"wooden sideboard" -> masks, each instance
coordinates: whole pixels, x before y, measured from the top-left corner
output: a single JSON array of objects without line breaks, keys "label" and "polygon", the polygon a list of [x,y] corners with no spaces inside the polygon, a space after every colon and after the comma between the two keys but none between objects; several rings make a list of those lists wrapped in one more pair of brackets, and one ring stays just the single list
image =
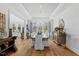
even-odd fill
[{"label": "wooden sideboard", "polygon": [[15,40],[17,37],[15,36],[12,37],[0,38],[0,50],[1,48],[0,53],[1,57],[2,56],[7,54],[5,52],[10,48],[11,48],[15,51],[16,51]]}]

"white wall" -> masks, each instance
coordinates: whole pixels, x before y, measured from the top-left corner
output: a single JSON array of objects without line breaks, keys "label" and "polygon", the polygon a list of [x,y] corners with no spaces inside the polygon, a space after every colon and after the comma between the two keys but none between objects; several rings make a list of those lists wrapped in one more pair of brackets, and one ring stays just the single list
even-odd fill
[{"label": "white wall", "polygon": [[[50,23],[53,23],[53,20],[51,19],[48,18],[50,17],[32,17],[32,20],[30,20],[34,23],[36,23],[37,28],[40,24],[43,28],[45,25],[49,26],[49,21]],[[50,33],[48,31],[49,31],[49,27],[48,26],[48,30],[47,32]],[[52,27],[50,27],[51,31],[52,29]],[[52,25],[53,24],[51,24],[51,25]]]},{"label": "white wall", "polygon": [[79,4],[71,4],[71,5],[68,9],[64,10],[61,14],[57,15],[53,18],[54,20],[54,26],[56,26],[59,19],[63,18],[65,22],[65,27],[67,34],[67,39],[66,46],[73,51],[78,54],[79,54],[79,36],[78,38],[79,34]]},{"label": "white wall", "polygon": [[42,23],[46,22],[50,21],[49,17],[32,17],[32,22],[35,23],[39,23],[44,24]]},{"label": "white wall", "polygon": [[[23,27],[24,25],[23,21],[24,22],[22,19],[18,18],[19,17],[19,15],[16,16],[18,16],[17,18],[15,15],[18,14],[17,13],[15,9],[16,8],[12,8],[14,7],[8,4],[2,4],[4,3],[0,4],[0,12],[6,15],[6,24],[5,33],[6,31],[8,37],[9,33],[9,26],[11,28],[13,23],[17,25],[16,26],[19,24],[21,24],[22,25],[23,23]],[[27,19],[26,18],[26,20],[27,20]],[[10,24],[9,25],[9,23],[10,23]],[[12,24],[11,25],[11,23],[12,23]]]},{"label": "white wall", "polygon": [[9,21],[8,17],[9,19],[8,14],[8,9],[6,9],[0,6],[0,13],[1,13],[5,14],[6,24],[5,32],[8,37],[9,32],[8,29],[9,26],[8,25],[8,19]]},{"label": "white wall", "polygon": [[[14,14],[10,13],[9,17],[10,15],[10,28],[14,27],[13,26],[14,23],[17,29],[16,29],[18,32],[18,26],[20,23],[21,27],[24,27],[24,20],[21,19],[15,16]],[[22,29],[21,28],[21,30],[22,30]]]}]

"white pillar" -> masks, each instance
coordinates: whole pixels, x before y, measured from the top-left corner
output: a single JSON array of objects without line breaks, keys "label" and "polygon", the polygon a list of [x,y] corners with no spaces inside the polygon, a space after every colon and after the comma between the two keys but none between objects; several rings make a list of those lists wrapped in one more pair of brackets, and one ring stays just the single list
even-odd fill
[{"label": "white pillar", "polygon": [[9,13],[10,13],[8,9],[6,12],[6,32],[8,37],[9,35],[9,29],[10,21],[10,17]]},{"label": "white pillar", "polygon": [[26,28],[26,20],[24,20],[24,39],[26,39],[26,31],[27,33]]}]

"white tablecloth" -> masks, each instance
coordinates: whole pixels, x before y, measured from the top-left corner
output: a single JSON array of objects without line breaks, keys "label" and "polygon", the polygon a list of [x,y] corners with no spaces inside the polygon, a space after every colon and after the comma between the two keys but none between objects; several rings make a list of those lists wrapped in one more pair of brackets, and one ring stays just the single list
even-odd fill
[{"label": "white tablecloth", "polygon": [[45,48],[43,47],[48,47],[48,36],[37,35],[35,36],[36,35],[32,36],[32,47],[33,45],[35,49],[38,50],[43,50]]}]

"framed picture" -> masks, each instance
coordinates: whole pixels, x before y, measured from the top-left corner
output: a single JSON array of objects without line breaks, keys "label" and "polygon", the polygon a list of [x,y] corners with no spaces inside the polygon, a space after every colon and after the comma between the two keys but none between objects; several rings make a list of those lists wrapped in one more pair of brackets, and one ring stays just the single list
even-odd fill
[{"label": "framed picture", "polygon": [[1,34],[5,32],[6,21],[5,18],[5,14],[0,13],[0,32]]}]

